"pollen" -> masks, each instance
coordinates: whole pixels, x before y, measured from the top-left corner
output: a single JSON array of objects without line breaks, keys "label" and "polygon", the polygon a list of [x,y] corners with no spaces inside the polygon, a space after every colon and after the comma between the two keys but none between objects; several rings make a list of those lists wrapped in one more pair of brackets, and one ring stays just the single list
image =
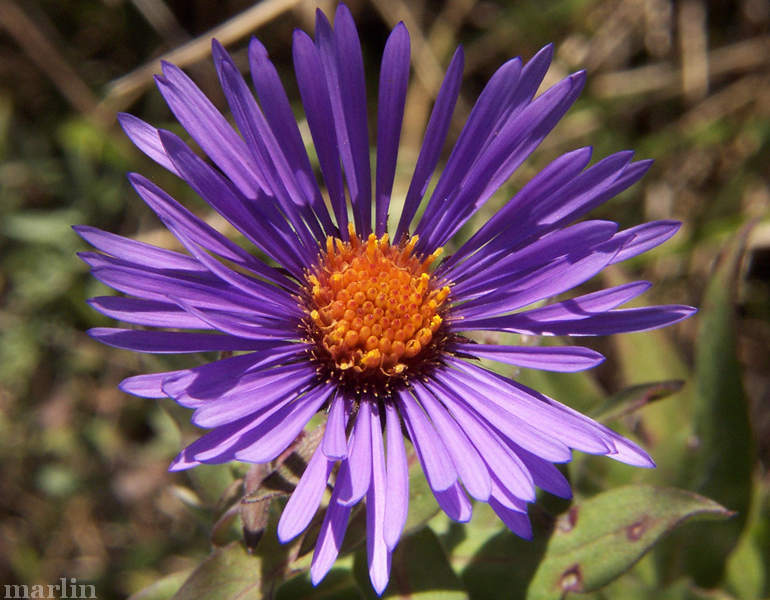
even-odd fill
[{"label": "pollen", "polygon": [[441,253],[441,248],[427,256],[417,256],[413,253],[419,237],[411,237],[399,244],[391,244],[387,233],[378,238],[371,233],[365,241],[358,238],[351,224],[349,241],[328,237],[317,266],[306,274],[306,285],[309,332],[319,351],[337,371],[353,374],[399,376],[425,356],[442,324],[442,309],[450,293],[450,287],[438,285],[428,269]]}]

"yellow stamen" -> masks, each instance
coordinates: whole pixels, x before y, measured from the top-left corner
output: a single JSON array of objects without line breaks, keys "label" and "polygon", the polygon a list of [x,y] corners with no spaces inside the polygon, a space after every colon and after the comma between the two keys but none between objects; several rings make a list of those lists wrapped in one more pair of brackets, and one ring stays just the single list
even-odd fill
[{"label": "yellow stamen", "polygon": [[378,238],[372,233],[363,241],[357,236],[353,224],[348,224],[349,241],[328,237],[319,263],[307,277],[307,288],[310,304],[307,308],[311,325],[311,335],[340,371],[352,370],[359,373],[383,373],[387,375],[399,375],[430,345],[443,320],[439,313],[451,293],[448,286],[439,287],[427,270],[442,252],[440,248],[428,256],[412,256],[418,239],[414,236],[397,245],[392,245],[387,233]]}]

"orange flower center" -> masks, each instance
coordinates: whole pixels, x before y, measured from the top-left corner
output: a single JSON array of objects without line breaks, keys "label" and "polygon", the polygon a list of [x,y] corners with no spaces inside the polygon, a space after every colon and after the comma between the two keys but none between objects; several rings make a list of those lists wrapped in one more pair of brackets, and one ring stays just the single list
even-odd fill
[{"label": "orange flower center", "polygon": [[386,233],[379,239],[372,233],[365,242],[357,237],[351,224],[349,242],[329,237],[318,264],[307,276],[307,288],[311,301],[308,310],[311,322],[310,331],[312,337],[339,371],[352,371],[366,375],[380,373],[389,376],[399,375],[406,370],[411,359],[418,357],[431,343],[442,322],[440,310],[450,293],[449,286],[437,287],[427,269],[441,253],[441,249],[426,257],[416,257],[412,253],[418,240],[417,235],[398,245],[391,245]]}]

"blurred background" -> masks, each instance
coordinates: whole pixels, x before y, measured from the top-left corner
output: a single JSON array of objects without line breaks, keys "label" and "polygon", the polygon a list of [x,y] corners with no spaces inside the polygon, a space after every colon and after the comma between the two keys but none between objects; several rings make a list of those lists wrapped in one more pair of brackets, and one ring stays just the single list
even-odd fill
[{"label": "blurred background", "polygon": [[[99,598],[125,598],[166,574],[185,573],[210,551],[210,528],[222,508],[219,499],[235,477],[231,467],[201,467],[188,473],[167,473],[168,462],[197,434],[185,411],[169,403],[129,397],[115,387],[122,378],[142,372],[191,366],[194,357],[142,356],[101,346],[84,334],[89,327],[111,325],[84,302],[107,291],[90,277],[74,253],[86,247],[69,226],[83,223],[172,248],[174,242],[126,183],[125,172],[139,170],[202,215],[208,210],[187,188],[132,147],[115,121],[117,111],[129,111],[154,125],[180,131],[152,83],[161,57],[183,66],[219,107],[225,105],[209,55],[212,34],[225,44],[246,72],[246,44],[253,33],[267,46],[302,120],[292,69],[290,41],[294,27],[311,31],[317,5],[332,15],[335,3],[299,0],[95,0],[0,0],[0,583],[55,583],[64,576],[95,584]],[[588,411],[632,384],[673,379],[686,382],[680,392],[628,416],[618,426],[632,432],[661,463],[657,472],[632,475],[657,484],[698,488],[688,477],[680,455],[700,444],[689,425],[698,420],[699,394],[715,376],[734,382],[736,412],[748,411],[750,429],[729,431],[726,437],[746,440],[748,449],[738,458],[752,503],[728,508],[743,509],[741,529],[731,548],[750,546],[717,582],[694,578],[696,588],[716,587],[720,598],[760,598],[770,593],[764,565],[770,563],[769,471],[770,460],[770,5],[764,0],[563,0],[499,2],[487,0],[348,0],[363,39],[373,131],[378,65],[387,32],[401,19],[411,32],[413,65],[395,196],[405,192],[432,102],[457,42],[466,50],[465,78],[455,118],[455,136],[487,79],[504,60],[519,55],[527,59],[549,41],[556,45],[547,85],[580,68],[588,70],[587,88],[569,114],[478,219],[484,219],[551,158],[576,147],[594,145],[595,159],[625,148],[657,162],[641,183],[592,214],[630,226],[645,220],[674,218],[684,222],[681,232],[662,248],[612,270],[592,287],[639,277],[656,283],[646,302],[702,305],[717,259],[736,239],[746,245],[745,258],[719,281],[731,294],[725,316],[735,340],[710,339],[699,316],[662,332],[589,342],[608,354],[610,360],[592,374],[554,378],[528,373],[520,377],[568,404]],[[586,458],[571,475],[579,493],[589,494],[630,479]],[[710,418],[729,421],[730,405],[715,403]],[[699,362],[699,344],[710,344],[711,362]]]}]

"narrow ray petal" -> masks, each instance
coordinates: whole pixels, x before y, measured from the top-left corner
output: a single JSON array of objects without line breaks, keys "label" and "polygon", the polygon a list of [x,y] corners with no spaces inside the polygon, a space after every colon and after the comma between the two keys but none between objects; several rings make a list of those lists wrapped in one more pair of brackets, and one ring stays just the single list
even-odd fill
[{"label": "narrow ray petal", "polygon": [[295,489],[284,508],[277,526],[278,539],[283,543],[288,542],[306,529],[318,509],[326,487],[326,483],[331,472],[334,462],[327,459],[320,447],[318,447],[306,467]]},{"label": "narrow ray petal", "polygon": [[401,422],[397,409],[389,402],[386,407],[387,456],[386,485],[387,490],[384,523],[384,539],[389,549],[393,550],[397,545],[406,522],[408,509],[409,495],[409,480],[407,460],[401,428]]},{"label": "narrow ray petal", "polygon": [[370,578],[375,591],[380,595],[388,584],[391,564],[391,552],[386,543],[384,536],[384,527],[386,504],[386,467],[380,418],[375,407],[371,412],[372,473],[370,486],[366,497],[367,537],[367,554]]},{"label": "narrow ray petal", "polygon": [[438,491],[445,490],[457,480],[457,472],[445,445],[426,416],[410,394],[402,392],[399,398],[399,409],[428,481],[432,489]]},{"label": "narrow ray petal", "polygon": [[401,22],[392,32],[385,46],[380,73],[379,89],[377,133],[377,151],[375,205],[375,232],[378,237],[386,232],[390,197],[393,185],[408,82],[410,59],[410,46],[408,30]]},{"label": "narrow ray petal", "polygon": [[345,433],[346,420],[345,407],[345,398],[341,395],[337,395],[332,402],[328,416],[322,444],[322,449],[325,455],[331,459],[344,459],[347,455],[347,443]]},{"label": "narrow ray petal", "polygon": [[362,402],[359,407],[358,413],[349,443],[348,458],[342,463],[335,489],[339,488],[338,503],[351,506],[358,502],[367,492],[370,485],[372,469],[371,464],[372,459],[371,446],[371,407],[369,402]]}]

